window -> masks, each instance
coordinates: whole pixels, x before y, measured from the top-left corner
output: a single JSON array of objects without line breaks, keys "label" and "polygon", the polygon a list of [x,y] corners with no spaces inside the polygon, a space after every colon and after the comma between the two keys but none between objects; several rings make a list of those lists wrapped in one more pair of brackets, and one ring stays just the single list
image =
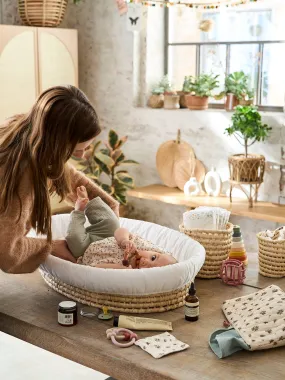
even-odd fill
[{"label": "window", "polygon": [[[284,26],[285,14],[285,6],[280,4],[265,8],[255,7],[250,9],[239,7],[234,10],[223,9],[219,11],[205,12],[196,12],[189,8],[172,7],[165,10],[165,73],[167,73],[177,89],[181,89],[185,75],[198,75],[202,73],[210,73],[219,74],[220,86],[216,93],[223,90],[226,75],[235,71],[243,71],[249,75],[251,86],[255,92],[255,103],[262,109],[281,111],[284,104],[285,84],[285,30]],[[199,29],[199,25],[202,20],[211,20],[212,28],[209,32],[203,32]],[[211,99],[213,106],[222,108],[223,100],[216,101]]]}]

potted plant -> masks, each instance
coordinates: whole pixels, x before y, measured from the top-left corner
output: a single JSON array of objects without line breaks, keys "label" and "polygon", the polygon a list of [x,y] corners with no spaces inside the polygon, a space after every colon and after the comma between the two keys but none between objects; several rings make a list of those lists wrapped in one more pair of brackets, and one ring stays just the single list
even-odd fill
[{"label": "potted plant", "polygon": [[162,108],[164,104],[164,88],[159,86],[159,84],[158,84],[154,86],[153,87],[151,91],[151,96],[149,97],[147,105],[151,108]]},{"label": "potted plant", "polygon": [[242,71],[238,72],[234,72],[225,77],[225,91],[221,95],[226,96],[226,100],[225,105],[226,110],[230,111],[234,109],[244,97],[246,92],[247,92],[249,86],[248,85],[249,77]]},{"label": "potted plant", "polygon": [[189,77],[187,76],[185,76],[183,84],[182,91],[178,91],[177,93],[180,97],[179,101],[180,105],[180,108],[187,108],[187,106],[185,96],[189,94],[188,87],[189,89]]},{"label": "potted plant", "polygon": [[254,184],[259,184],[263,182],[264,171],[265,167],[265,156],[254,154],[248,154],[248,148],[258,141],[263,141],[267,138],[269,133],[272,128],[267,125],[262,123],[261,116],[256,107],[252,106],[244,106],[238,105],[232,117],[232,125],[226,129],[226,133],[230,136],[234,136],[240,144],[244,146],[245,150],[243,154],[237,154],[229,157],[230,181],[237,183]]},{"label": "potted plant", "polygon": [[239,100],[239,104],[242,105],[252,105],[254,100],[254,89],[250,89],[248,88],[242,95],[242,99]]},{"label": "potted plant", "polygon": [[[104,142],[105,148],[98,149],[101,143],[101,141],[94,143],[89,151],[85,160],[82,160],[77,166],[78,169],[83,171],[89,178],[102,187],[105,191],[111,195],[123,206],[127,205],[126,194],[127,190],[134,187],[134,180],[127,170],[121,168],[122,166],[138,164],[136,161],[127,159],[122,151],[122,147],[127,140],[127,136],[120,138],[114,130],[110,130],[108,137],[108,141]],[[122,214],[123,208],[121,207],[120,213]]]},{"label": "potted plant", "polygon": [[213,90],[218,87],[218,79],[219,75],[207,74],[201,74],[200,76],[196,77],[189,76],[185,78],[184,84],[185,82],[184,90],[190,94],[185,95],[186,102],[188,109],[195,110],[204,110],[208,108],[208,99],[212,94]]}]

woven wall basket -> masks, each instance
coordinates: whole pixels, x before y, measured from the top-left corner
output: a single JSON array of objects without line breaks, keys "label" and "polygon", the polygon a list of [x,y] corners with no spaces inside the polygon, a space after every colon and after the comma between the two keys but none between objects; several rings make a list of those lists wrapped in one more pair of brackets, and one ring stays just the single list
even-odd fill
[{"label": "woven wall basket", "polygon": [[41,270],[40,271],[42,277],[49,286],[59,293],[77,302],[91,306],[101,308],[105,306],[114,311],[132,313],[148,313],[163,312],[175,309],[183,306],[185,302],[185,298],[188,293],[188,291],[190,284],[181,289],[165,293],[140,296],[129,296],[91,292],[86,290],[69,285],[61,281]]},{"label": "woven wall basket", "polygon": [[259,155],[249,154],[247,158],[242,154],[230,156],[228,160],[229,164],[230,176],[230,180],[243,183],[262,183],[264,175],[265,167],[265,156]]},{"label": "woven wall basket", "polygon": [[265,239],[262,235],[262,231],[257,235],[259,244],[259,273],[263,275],[263,276],[275,278],[285,277],[285,240],[271,240]]},{"label": "woven wall basket", "polygon": [[33,26],[46,27],[55,27],[59,25],[62,21],[66,10],[67,4],[67,0],[18,0],[18,7],[20,16],[22,20],[25,25]]},{"label": "woven wall basket", "polygon": [[180,231],[197,241],[205,248],[206,252],[206,257],[205,262],[200,271],[196,277],[209,279],[214,278],[219,278],[222,261],[228,258],[229,254],[232,244],[232,239],[233,225],[228,222],[226,230],[197,230],[199,229],[191,230],[186,230],[183,225],[179,225]]}]

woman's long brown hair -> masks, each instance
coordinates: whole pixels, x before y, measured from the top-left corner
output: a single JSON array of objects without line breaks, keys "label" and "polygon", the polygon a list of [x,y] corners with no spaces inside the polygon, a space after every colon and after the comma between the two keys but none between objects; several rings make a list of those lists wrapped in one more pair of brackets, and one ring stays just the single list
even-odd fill
[{"label": "woman's long brown hair", "polygon": [[21,206],[21,201],[18,195],[19,191],[18,185],[25,172],[29,171],[34,200],[31,216],[31,223],[38,233],[47,234],[47,240],[51,242],[51,220],[50,193],[54,191],[63,199],[70,191],[69,179],[65,171],[65,164],[72,154],[77,144],[91,140],[100,133],[98,118],[95,111],[84,94],[74,86],[58,86],[49,89],[41,94],[29,113],[13,117],[8,125],[0,129],[0,167],[3,174],[2,180],[3,186],[0,190],[0,213],[7,214],[13,205],[13,201],[17,195]]}]

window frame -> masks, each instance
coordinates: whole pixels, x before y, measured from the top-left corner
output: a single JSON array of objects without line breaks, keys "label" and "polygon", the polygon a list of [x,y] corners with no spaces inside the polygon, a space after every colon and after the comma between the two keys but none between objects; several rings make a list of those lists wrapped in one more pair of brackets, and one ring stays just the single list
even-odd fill
[{"label": "window frame", "polygon": [[[164,38],[165,42],[164,49],[164,74],[167,75],[169,66],[169,46],[196,46],[196,76],[200,75],[201,46],[222,45],[226,45],[226,69],[225,74],[228,75],[230,66],[230,54],[231,46],[236,45],[246,45],[253,44],[258,45],[258,51],[260,55],[260,65],[258,65],[258,72],[257,87],[255,90],[256,105],[257,105],[259,111],[276,112],[283,112],[283,106],[269,106],[261,105],[262,93],[263,77],[262,73],[263,71],[264,49],[264,45],[268,44],[285,43],[285,40],[275,40],[247,41],[238,41],[200,42],[169,42],[169,9],[165,7],[164,18]],[[209,108],[218,109],[224,109],[224,104],[209,103]]]}]

